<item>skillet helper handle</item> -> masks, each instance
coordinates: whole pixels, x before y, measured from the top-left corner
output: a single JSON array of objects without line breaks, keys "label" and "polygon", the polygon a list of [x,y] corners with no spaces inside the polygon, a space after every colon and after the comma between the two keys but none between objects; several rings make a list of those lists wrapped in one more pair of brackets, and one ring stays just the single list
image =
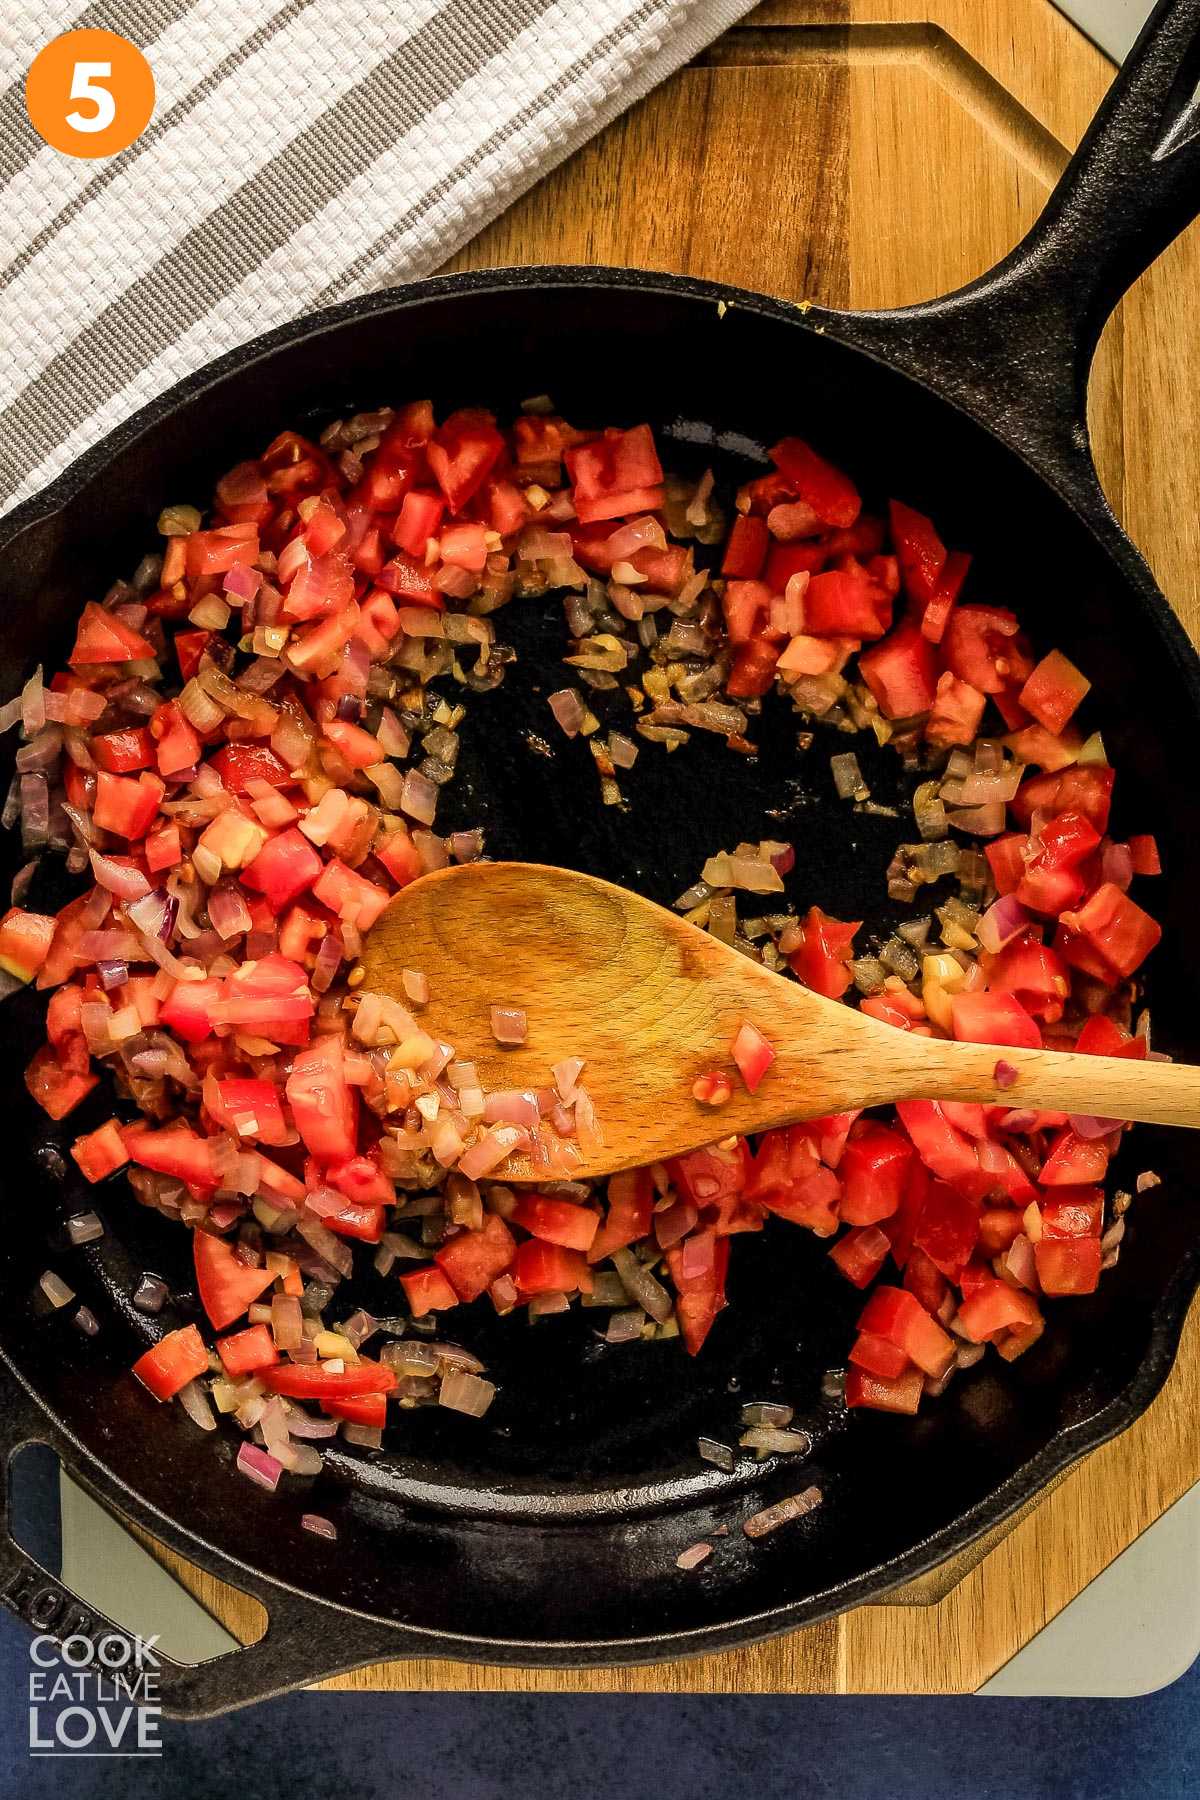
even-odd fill
[{"label": "skillet helper handle", "polygon": [[[889,1100],[922,1099],[1033,1108],[1087,1117],[1200,1128],[1200,1068],[1190,1064],[1146,1061],[1005,1046],[920,1040],[907,1052],[901,1040],[908,1034],[895,1033],[898,1046],[879,1046],[881,1086],[887,1086]],[[1009,1087],[998,1088],[995,1069],[1002,1063],[1015,1072]]]},{"label": "skillet helper handle", "polygon": [[[193,1563],[259,1601],[268,1614],[268,1626],[259,1641],[193,1665],[176,1662],[154,1644],[139,1663],[138,1635],[74,1594],[15,1540],[11,1528],[10,1459],[27,1443],[49,1443],[72,1478],[125,1529],[130,1521],[89,1481],[82,1452],[48,1418],[0,1359],[0,1602],[35,1634],[61,1644],[69,1638],[85,1638],[98,1647],[102,1640],[115,1669],[153,1677],[153,1702],[168,1718],[200,1720],[299,1688],[341,1672],[397,1656],[428,1653],[429,1647],[382,1622],[336,1610],[260,1577],[191,1541],[172,1546]],[[136,1520],[157,1538],[169,1542],[173,1532],[155,1517]]]},{"label": "skillet helper handle", "polygon": [[1032,229],[999,264],[969,285],[945,297],[909,307],[867,313],[818,315],[822,327],[935,387],[1032,460],[1057,484],[1104,508],[1088,447],[1086,419],[1087,377],[1103,326],[1125,291],[1200,212],[1200,104],[1194,92],[1200,72],[1200,0],[1160,0]]}]

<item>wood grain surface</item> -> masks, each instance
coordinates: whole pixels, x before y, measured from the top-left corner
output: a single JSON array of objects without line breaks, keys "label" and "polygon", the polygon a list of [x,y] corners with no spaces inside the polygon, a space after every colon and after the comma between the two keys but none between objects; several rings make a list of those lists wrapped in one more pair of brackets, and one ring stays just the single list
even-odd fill
[{"label": "wood grain surface", "polygon": [[[978,275],[1008,250],[1032,221],[1112,77],[1111,64],[1044,0],[772,0],[542,183],[458,255],[454,268],[550,260],[639,264],[706,276],[836,306],[866,307],[928,298]],[[744,1651],[640,1668],[563,1673],[408,1660],[363,1670],[326,1684],[332,1688],[616,1692],[970,1692],[982,1684],[1200,1476],[1200,1313],[1193,1309],[1174,1374],[1143,1420],[1070,1472],[1011,1528],[881,1604]],[[1138,283],[1107,330],[1093,377],[1090,413],[1098,465],[1109,497],[1193,636],[1200,642],[1200,331],[1200,234],[1194,228]],[[262,1630],[240,1597],[162,1553],[183,1581],[245,1641]]]}]

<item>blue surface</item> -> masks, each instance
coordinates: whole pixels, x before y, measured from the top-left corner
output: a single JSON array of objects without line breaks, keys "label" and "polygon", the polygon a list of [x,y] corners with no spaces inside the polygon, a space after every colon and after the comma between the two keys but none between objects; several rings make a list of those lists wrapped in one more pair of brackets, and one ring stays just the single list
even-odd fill
[{"label": "blue surface", "polygon": [[162,1761],[40,1761],[27,1758],[28,1633],[15,1620],[0,1614],[0,1795],[40,1800],[69,1792],[74,1800],[142,1800],[158,1794],[261,1800],[345,1793],[357,1800],[507,1800],[518,1795],[548,1800],[723,1800],[749,1795],[755,1800],[926,1800],[939,1793],[965,1800],[1180,1800],[1200,1788],[1200,1662],[1166,1691],[1133,1701],[708,1697],[621,1699],[499,1696],[299,1695],[196,1727],[162,1723]]}]

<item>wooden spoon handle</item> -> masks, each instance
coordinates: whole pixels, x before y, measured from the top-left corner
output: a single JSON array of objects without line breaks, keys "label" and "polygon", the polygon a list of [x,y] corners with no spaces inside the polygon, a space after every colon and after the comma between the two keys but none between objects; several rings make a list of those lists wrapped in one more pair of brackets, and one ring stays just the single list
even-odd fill
[{"label": "wooden spoon handle", "polygon": [[[887,1098],[895,1100],[919,1098],[1027,1107],[1132,1121],[1200,1128],[1200,1066],[1162,1062],[1138,1062],[1119,1058],[918,1039],[906,1051],[904,1034],[896,1032],[897,1045],[888,1047],[886,1070],[878,1069],[879,1080],[888,1086]],[[1004,1089],[997,1084],[995,1071],[998,1061],[1016,1070],[1016,1079]]]}]

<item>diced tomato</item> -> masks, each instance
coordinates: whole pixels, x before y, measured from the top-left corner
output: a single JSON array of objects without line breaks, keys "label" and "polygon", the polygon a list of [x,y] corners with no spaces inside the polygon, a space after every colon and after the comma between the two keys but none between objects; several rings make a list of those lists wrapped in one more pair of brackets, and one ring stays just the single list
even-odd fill
[{"label": "diced tomato", "polygon": [[329,1399],[322,1401],[322,1410],[330,1417],[379,1429],[386,1424],[387,1400],[383,1393],[371,1393],[337,1400]]},{"label": "diced tomato", "polygon": [[801,439],[791,436],[782,440],[769,451],[769,456],[793,494],[811,507],[823,522],[831,526],[845,528],[854,524],[861,510],[861,499],[856,489],[847,476],[823,458]]},{"label": "diced tomato", "polygon": [[725,549],[720,572],[727,578],[739,580],[757,580],[762,572],[770,540],[765,520],[748,514],[738,514],[735,519]]},{"label": "diced tomato", "polygon": [[1102,1187],[1057,1187],[1051,1195],[1043,1196],[1039,1204],[1043,1237],[1054,1238],[1099,1237],[1102,1231],[1104,1207],[1104,1192]]},{"label": "diced tomato", "polygon": [[661,506],[663,474],[650,425],[643,424],[626,431],[608,429],[598,437],[565,450],[565,459],[577,514],[583,524],[642,511],[656,511]]},{"label": "diced tomato", "polygon": [[1109,1153],[1104,1139],[1084,1139],[1069,1127],[1063,1129],[1053,1141],[1050,1152],[1037,1179],[1043,1186],[1084,1185],[1103,1181],[1107,1170]]},{"label": "diced tomato", "polygon": [[587,1253],[592,1246],[600,1224],[599,1214],[590,1208],[546,1195],[525,1191],[520,1196],[512,1216],[515,1223],[535,1236],[550,1243]]},{"label": "diced tomato", "polygon": [[56,931],[57,921],[53,916],[33,913],[13,906],[0,920],[0,968],[21,982],[30,982],[44,966]]},{"label": "diced tomato", "polygon": [[890,1252],[890,1241],[877,1226],[868,1225],[850,1230],[830,1250],[829,1255],[844,1276],[856,1287],[864,1289],[878,1273]]},{"label": "diced tomato", "polygon": [[990,867],[999,894],[1004,895],[1014,892],[1025,873],[1025,861],[1022,851],[1029,842],[1028,836],[1021,833],[1007,833],[988,842],[984,847],[984,852]]},{"label": "diced tomato", "polygon": [[466,1302],[473,1301],[486,1291],[491,1282],[510,1267],[516,1251],[516,1243],[504,1220],[495,1214],[487,1214],[481,1230],[459,1232],[435,1253],[435,1262],[452,1286],[459,1300]]},{"label": "diced tomato", "polygon": [[1000,1280],[995,1279],[982,1284],[969,1297],[964,1299],[958,1311],[958,1322],[973,1342],[986,1342],[1008,1329],[1028,1327],[1039,1322],[1041,1315],[1033,1296]]},{"label": "diced tomato", "polygon": [[121,1135],[119,1121],[113,1118],[87,1135],[80,1136],[71,1146],[71,1155],[89,1183],[97,1183],[127,1164],[130,1156]]},{"label": "diced tomato", "polygon": [[900,1206],[914,1153],[912,1143],[899,1132],[872,1121],[862,1123],[853,1129],[839,1167],[843,1190],[839,1214],[846,1223],[857,1226],[870,1226],[896,1212]]},{"label": "diced tomato", "polygon": [[224,745],[209,760],[229,792],[242,795],[251,781],[265,782],[275,787],[287,786],[292,778],[290,772],[266,744],[243,741]]},{"label": "diced tomato", "polygon": [[923,635],[931,642],[937,644],[943,640],[946,628],[970,568],[971,558],[966,552],[952,551],[947,556],[937,587],[920,616],[920,627]]},{"label": "diced tomato", "polygon": [[885,1379],[860,1367],[848,1369],[845,1386],[845,1400],[848,1408],[863,1407],[911,1416],[917,1414],[925,1378],[919,1369],[913,1368],[895,1379]]},{"label": "diced tomato", "polygon": [[946,548],[930,519],[899,501],[892,499],[889,503],[889,516],[892,540],[898,557],[907,595],[922,609],[935,594],[947,556]]},{"label": "diced tomato", "polygon": [[487,529],[483,524],[467,522],[448,526],[443,529],[439,542],[439,548],[442,560],[472,572],[481,573],[486,566],[488,552]]},{"label": "diced tomato", "polygon": [[789,966],[805,986],[828,998],[839,998],[850,985],[852,977],[849,967],[853,937],[861,926],[861,921],[850,922],[834,919],[815,905],[809,908],[802,925],[803,943],[788,956]]},{"label": "diced tomato", "polygon": [[942,643],[942,653],[946,664],[958,678],[986,694],[999,694],[1019,676],[1023,679],[1032,671],[1032,663],[1021,639],[1019,622],[1014,614],[1002,608],[978,605],[960,605],[954,609],[947,624]]},{"label": "diced tomato", "polygon": [[861,1333],[850,1350],[848,1359],[850,1363],[867,1374],[889,1381],[894,1380],[910,1367],[909,1359],[902,1349],[875,1333]]},{"label": "diced tomato", "polygon": [[171,701],[158,706],[150,721],[149,734],[154,743],[153,759],[157,764],[159,773],[165,777],[176,777],[194,768],[200,760],[201,742],[199,736],[184,715],[177,701]]},{"label": "diced tomato", "polygon": [[909,1290],[885,1285],[875,1289],[858,1321],[860,1331],[875,1333],[898,1346],[923,1373],[936,1380],[945,1374],[955,1359],[954,1341],[925,1310]]},{"label": "diced tomato", "polygon": [[181,1181],[196,1193],[208,1195],[217,1185],[218,1177],[213,1157],[213,1141],[200,1136],[184,1124],[174,1123],[165,1128],[156,1130],[142,1125],[128,1125],[121,1130],[128,1155],[135,1163]]},{"label": "diced tomato", "polygon": [[1020,703],[1030,715],[1051,734],[1059,735],[1089,690],[1092,683],[1060,652],[1052,649],[1036,666],[1026,680],[1019,694]]},{"label": "diced tomato", "polygon": [[146,727],[134,728],[130,727],[95,736],[89,740],[89,748],[98,767],[111,773],[124,774],[151,767],[155,761],[155,747],[149,731]]},{"label": "diced tomato", "polygon": [[297,1056],[286,1082],[286,1095],[297,1128],[308,1150],[321,1163],[341,1163],[355,1154],[358,1099],[356,1090],[350,1087],[345,1078],[343,1042],[339,1037],[328,1036],[319,1038]]},{"label": "diced tomato", "polygon": [[83,609],[74,646],[68,660],[74,666],[93,664],[152,661],[156,655],[153,645],[142,635],[127,625],[116,614],[91,601]]},{"label": "diced tomato", "polygon": [[253,564],[260,554],[257,526],[251,523],[232,523],[228,525],[190,533],[185,542],[186,569],[188,577],[194,579],[226,573],[237,564]]},{"label": "diced tomato", "polygon": [[[725,1288],[730,1250],[729,1239],[708,1231],[699,1231],[667,1251],[667,1265],[676,1293],[675,1314],[687,1351],[693,1356],[698,1355],[717,1315],[725,1305]],[[706,1259],[700,1253],[703,1247],[711,1253]],[[698,1261],[704,1265],[698,1273],[695,1266]]]},{"label": "diced tomato", "polygon": [[[1093,952],[1112,973],[1112,980],[1130,977],[1161,939],[1162,931],[1157,922],[1115,884],[1103,883],[1078,911],[1062,913],[1061,926],[1074,938],[1083,938]],[[1063,951],[1067,961],[1075,962],[1072,943]]]},{"label": "diced tomato", "polygon": [[954,994],[950,999],[954,1038],[959,1041],[1038,1049],[1042,1048],[1042,1036],[1036,1022],[1012,993],[975,991]]},{"label": "diced tomato", "polygon": [[738,1138],[733,1145],[715,1144],[671,1160],[667,1166],[671,1179],[681,1196],[698,1207],[717,1206],[740,1195],[746,1189],[751,1160],[749,1147],[744,1139]]},{"label": "diced tomato", "polygon": [[178,865],[182,859],[182,843],[178,826],[170,823],[149,834],[144,842],[144,852],[148,869],[153,874]]},{"label": "diced tomato", "polygon": [[59,1120],[71,1112],[98,1084],[98,1076],[63,1066],[50,1045],[44,1045],[35,1054],[25,1071],[25,1084],[30,1095],[52,1119]]},{"label": "diced tomato", "polygon": [[593,1284],[592,1273],[583,1254],[539,1239],[530,1239],[519,1244],[514,1257],[511,1272],[519,1292],[526,1297],[543,1292],[590,1292]]},{"label": "diced tomato", "polygon": [[[1065,1001],[1070,991],[1069,973],[1066,965],[1056,951],[1042,943],[1030,933],[1025,933],[988,960],[986,966],[989,987],[1015,997],[1026,1013],[1047,1023],[1057,1022],[1062,1017]],[[984,1039],[976,1041],[1013,1041],[996,1039]]]},{"label": "diced tomato", "polygon": [[427,540],[436,534],[445,510],[445,503],[441,495],[427,489],[410,489],[404,496],[392,533],[394,539],[400,548],[412,557],[421,558],[425,557]]},{"label": "diced tomato", "polygon": [[264,895],[275,913],[281,913],[304,892],[308,890],[322,873],[323,865],[318,851],[295,826],[271,836],[250,863],[241,872],[241,881],[253,890]]},{"label": "diced tomato", "polygon": [[400,1279],[414,1317],[451,1308],[459,1303],[459,1296],[440,1267],[429,1265],[401,1275]]},{"label": "diced tomato", "polygon": [[892,720],[911,717],[930,711],[936,695],[936,662],[934,648],[911,620],[904,619],[888,636],[859,656],[859,671],[886,717]]},{"label": "diced tomato", "polygon": [[467,409],[451,414],[429,442],[426,449],[429,466],[452,512],[456,514],[481,487],[505,450],[504,440],[489,413]]},{"label": "diced tomato", "polygon": [[275,1280],[274,1273],[270,1268],[254,1268],[239,1259],[230,1241],[205,1231],[198,1230],[193,1233],[193,1249],[199,1296],[209,1319],[217,1330],[222,1330],[244,1314]]},{"label": "diced tomato", "polygon": [[1148,1052],[1147,1038],[1132,1035],[1104,1014],[1093,1014],[1086,1021],[1080,1031],[1073,1048],[1077,1053],[1123,1057],[1128,1059],[1143,1060]]},{"label": "diced tomato", "polygon": [[952,1280],[969,1259],[978,1240],[980,1224],[980,1206],[978,1200],[966,1196],[944,1181],[936,1181],[930,1186],[914,1235],[914,1245],[922,1250],[942,1273]]},{"label": "diced tomato", "polygon": [[386,1216],[386,1209],[383,1205],[362,1204],[348,1199],[338,1212],[322,1215],[321,1223],[338,1235],[369,1243],[378,1243],[382,1237]]},{"label": "diced tomato", "polygon": [[818,1163],[811,1142],[803,1136],[803,1127],[791,1127],[779,1132],[765,1134],[749,1186],[753,1190],[748,1197],[775,1214],[811,1230],[819,1237],[833,1236],[839,1222],[837,1208],[841,1193],[840,1178],[830,1169]]},{"label": "diced tomato", "polygon": [[904,1271],[903,1287],[913,1295],[931,1316],[936,1316],[943,1304],[949,1289],[949,1283],[946,1277],[931,1260],[924,1250],[914,1246],[911,1250]]},{"label": "diced tomato", "polygon": [[222,985],[215,977],[191,981],[178,980],[160,1008],[160,1022],[188,1043],[198,1043],[211,1035],[214,1028],[213,1008],[220,999]]},{"label": "diced tomato", "polygon": [[396,1384],[396,1376],[391,1368],[364,1358],[339,1371],[320,1364],[302,1365],[282,1362],[260,1371],[259,1378],[270,1391],[293,1399],[315,1399],[324,1406],[327,1402],[340,1403],[366,1395],[388,1394]]},{"label": "diced tomato", "polygon": [[[609,1178],[607,1191],[608,1211],[593,1240],[588,1255],[588,1262],[594,1264],[610,1256],[614,1250],[626,1247],[647,1235],[651,1227],[654,1196],[653,1182],[649,1169],[641,1169],[618,1172]],[[730,1193],[731,1200],[740,1197],[740,1185]]]},{"label": "diced tomato", "polygon": [[749,644],[759,630],[769,611],[771,600],[771,590],[765,583],[756,579],[737,578],[727,581],[722,602],[728,637],[731,644],[742,646]]},{"label": "diced tomato", "polygon": [[164,782],[156,775],[144,770],[135,778],[115,775],[101,769],[97,776],[97,791],[93,817],[96,825],[132,841],[144,836],[155,819],[165,793]]},{"label": "diced tomato", "polygon": [[278,1362],[279,1354],[269,1329],[265,1324],[257,1324],[217,1341],[216,1347],[226,1373],[234,1380],[253,1374]]},{"label": "diced tomato", "polygon": [[1141,876],[1154,876],[1162,874],[1162,864],[1157,842],[1154,835],[1132,835],[1128,840],[1127,847],[1131,856],[1134,874]]},{"label": "diced tomato", "polygon": [[284,1116],[280,1089],[268,1080],[239,1077],[230,1077],[213,1083],[219,1109],[213,1114],[240,1137],[258,1140],[263,1143],[280,1146],[292,1141]]},{"label": "diced tomato", "polygon": [[352,925],[361,933],[365,933],[377,920],[392,898],[388,892],[351,869],[338,858],[333,858],[324,868],[312,887],[313,896],[344,922]]},{"label": "diced tomato", "polygon": [[755,633],[747,644],[739,648],[726,683],[726,693],[733,698],[752,698],[764,696],[771,687],[780,653],[780,646],[759,633]]},{"label": "diced tomato", "polygon": [[176,632],[173,645],[182,679],[185,683],[197,674],[204,657],[216,639],[216,634],[207,628]]},{"label": "diced tomato", "polygon": [[1099,1283],[1103,1254],[1099,1239],[1094,1237],[1063,1239],[1044,1238],[1034,1246],[1038,1279],[1043,1293],[1052,1296],[1084,1294],[1095,1291]]},{"label": "diced tomato", "polygon": [[196,1325],[188,1325],[167,1334],[135,1361],[131,1371],[159,1402],[173,1397],[193,1380],[208,1372],[208,1354]]},{"label": "diced tomato", "polygon": [[1110,766],[1089,764],[1031,777],[1023,783],[1010,805],[1014,816],[1022,827],[1028,828],[1035,810],[1047,815],[1056,815],[1069,811],[1082,813],[1100,835],[1107,831],[1115,774]]},{"label": "diced tomato", "polygon": [[820,637],[849,637],[861,639],[881,637],[891,624],[892,607],[889,599],[861,565],[853,559],[847,559],[842,567],[813,575],[804,593],[804,626],[807,634]]}]

